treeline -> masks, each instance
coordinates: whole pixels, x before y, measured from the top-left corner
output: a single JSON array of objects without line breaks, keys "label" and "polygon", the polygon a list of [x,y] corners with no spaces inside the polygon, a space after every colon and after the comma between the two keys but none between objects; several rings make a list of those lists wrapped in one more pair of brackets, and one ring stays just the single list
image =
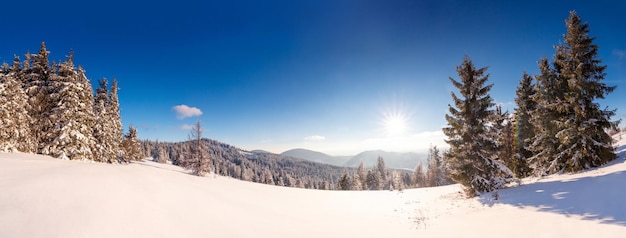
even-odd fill
[{"label": "treeline", "polygon": [[495,106],[489,92],[493,84],[487,84],[489,76],[486,72],[487,68],[476,68],[468,56],[456,70],[460,80],[450,79],[452,83],[459,91],[459,96],[452,92],[453,106],[449,105],[449,113],[445,116],[449,126],[443,129],[451,149],[444,155],[450,178],[463,185],[468,196],[474,196],[479,193],[489,192],[503,187],[515,178],[521,178],[533,175],[540,176],[563,172],[574,172],[603,165],[616,158],[609,131],[617,131],[619,121],[610,121],[615,114],[615,110],[600,107],[596,100],[601,99],[614,90],[615,86],[607,86],[603,81],[606,68],[597,57],[598,46],[592,43],[595,38],[589,36],[588,24],[583,22],[575,12],[571,12],[565,23],[567,31],[563,38],[563,43],[555,47],[556,51],[552,64],[545,56],[538,63],[540,73],[536,75],[523,74],[516,92],[517,107],[513,113],[503,112],[500,108]]},{"label": "treeline", "polygon": [[[359,183],[351,179],[349,190],[374,190],[391,189],[400,190],[404,188],[409,188],[444,185],[450,183],[443,171],[444,167],[440,152],[435,148],[437,156],[433,156],[429,167],[439,169],[431,171],[430,169],[425,172],[421,164],[416,171],[417,177],[411,171],[392,170],[385,168],[383,158],[379,158],[377,166],[366,172],[362,163],[358,169],[345,167],[341,167],[324,164],[268,153],[247,152],[233,146],[209,139],[203,138],[199,140],[202,144],[201,146],[196,145],[197,138],[191,137],[189,141],[175,143],[144,140],[140,141],[142,154],[146,157],[151,157],[155,161],[162,163],[171,163],[178,166],[190,168],[189,163],[203,163],[196,156],[200,153],[207,156],[208,170],[218,175],[227,176],[246,181],[289,187],[326,190],[348,190],[343,181],[348,175],[353,176],[362,175],[363,182]],[[192,152],[194,148],[201,148],[201,152]]]},{"label": "treeline", "polygon": [[131,126],[127,134],[123,136],[117,89],[117,81],[114,79],[110,88],[106,79],[99,80],[99,87],[96,91],[95,96],[90,82],[81,66],[75,67],[73,60],[73,52],[70,52],[65,61],[50,63],[46,45],[42,42],[39,52],[35,54],[27,53],[23,61],[16,55],[11,65],[5,61],[0,68],[0,145],[0,151],[35,153],[71,160],[87,160],[112,163],[125,162],[141,159],[136,129]]},{"label": "treeline", "polygon": [[399,170],[388,170],[385,165],[384,159],[379,157],[376,164],[370,169],[366,171],[362,161],[357,169],[351,173],[347,171],[343,174],[338,182],[338,190],[401,190],[409,188],[433,187],[451,184],[451,180],[446,176],[446,165],[442,158],[442,154],[437,147],[430,147],[426,169],[420,161],[412,173],[407,171]]}]

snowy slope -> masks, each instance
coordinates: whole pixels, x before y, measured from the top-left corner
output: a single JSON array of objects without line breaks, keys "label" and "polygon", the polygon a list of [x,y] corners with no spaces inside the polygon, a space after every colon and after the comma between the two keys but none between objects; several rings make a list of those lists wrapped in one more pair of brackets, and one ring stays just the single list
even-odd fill
[{"label": "snowy slope", "polygon": [[0,153],[0,237],[590,237],[626,237],[626,165],[623,158],[626,141],[622,140],[619,148],[622,158],[607,166],[577,174],[555,176],[524,181],[524,185],[499,191],[499,200],[494,201],[489,194],[473,199],[463,199],[458,185],[390,192],[386,191],[322,191],[279,187],[241,181],[223,177],[194,177],[175,166],[145,161],[128,165],[115,165],[58,160],[36,155]]}]

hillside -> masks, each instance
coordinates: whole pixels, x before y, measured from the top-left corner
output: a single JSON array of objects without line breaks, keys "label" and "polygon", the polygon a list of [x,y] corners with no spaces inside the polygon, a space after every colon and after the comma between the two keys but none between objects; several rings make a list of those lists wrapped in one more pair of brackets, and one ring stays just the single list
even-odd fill
[{"label": "hillside", "polygon": [[624,237],[626,233],[626,192],[622,189],[626,180],[625,148],[623,139],[618,148],[621,158],[606,166],[576,174],[556,175],[540,179],[525,180],[523,185],[499,191],[499,200],[495,201],[490,193],[471,199],[462,198],[459,185],[398,191],[325,191],[280,187],[242,181],[220,176],[199,177],[191,176],[176,166],[145,161],[126,165],[117,165],[60,160],[37,155],[0,153],[0,237],[249,237],[510,237]]}]

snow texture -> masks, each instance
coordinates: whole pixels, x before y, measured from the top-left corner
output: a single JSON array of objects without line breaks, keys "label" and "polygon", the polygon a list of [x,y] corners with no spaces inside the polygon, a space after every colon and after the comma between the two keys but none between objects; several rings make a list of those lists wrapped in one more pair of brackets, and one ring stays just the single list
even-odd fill
[{"label": "snow texture", "polygon": [[61,160],[43,156],[19,153],[0,153],[0,237],[275,237],[626,237],[626,190],[622,189],[626,180],[626,164],[624,160],[626,139],[620,139],[616,151],[621,157],[605,166],[575,174],[564,174],[524,180],[520,186],[501,190],[470,199],[464,198],[459,185],[394,191],[329,191],[288,188],[241,181],[219,176],[198,177],[190,175],[179,167],[147,161],[118,165]]}]

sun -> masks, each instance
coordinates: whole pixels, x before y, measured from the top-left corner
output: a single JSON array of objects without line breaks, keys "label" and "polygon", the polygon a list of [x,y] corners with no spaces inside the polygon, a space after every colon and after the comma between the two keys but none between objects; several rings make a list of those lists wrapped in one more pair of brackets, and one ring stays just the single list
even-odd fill
[{"label": "sun", "polygon": [[382,122],[385,131],[388,136],[396,136],[404,134],[407,130],[407,124],[408,118],[402,114],[398,113],[391,113],[393,114],[388,114],[384,115]]}]

